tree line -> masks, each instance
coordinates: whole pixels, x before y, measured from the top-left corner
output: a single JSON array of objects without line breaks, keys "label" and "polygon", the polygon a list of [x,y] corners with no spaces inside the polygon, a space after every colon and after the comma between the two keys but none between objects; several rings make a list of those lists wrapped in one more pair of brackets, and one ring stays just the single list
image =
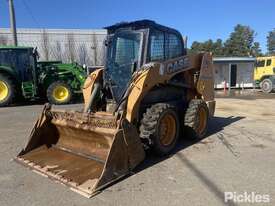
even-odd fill
[{"label": "tree line", "polygon": [[[256,32],[248,26],[239,24],[234,27],[234,31],[230,34],[228,39],[224,41],[221,39],[214,40],[210,39],[204,42],[193,41],[191,48],[187,52],[194,53],[205,51],[208,52],[212,52],[214,56],[252,56],[275,55],[275,28],[267,34],[267,53],[265,54],[262,53],[259,42],[255,41]],[[101,63],[104,57],[100,58],[101,60],[97,61],[99,57],[103,56],[102,48],[99,48],[98,41],[96,38],[96,35],[92,35],[91,41],[78,45],[75,41],[73,34],[67,34],[64,38],[65,44],[62,46],[59,41],[55,42],[50,41],[48,34],[45,30],[42,31],[40,43],[38,41],[36,46],[40,48],[43,58],[43,59],[47,60],[53,58],[58,60],[62,60],[68,62],[77,61],[81,63],[96,65]],[[8,36],[0,35],[0,45],[8,45],[9,41]],[[92,54],[90,54],[90,49],[92,50]],[[67,48],[62,49],[63,46]]]},{"label": "tree line", "polygon": [[222,38],[215,41],[211,39],[204,42],[193,41],[191,47],[188,51],[191,53],[195,53],[203,51],[208,52],[212,52],[214,56],[252,56],[254,57],[266,55],[275,55],[275,29],[269,32],[267,36],[267,54],[262,53],[259,42],[255,41],[255,37],[256,35],[255,31],[248,26],[238,24],[234,27],[234,31],[230,34],[228,39],[223,42]]}]

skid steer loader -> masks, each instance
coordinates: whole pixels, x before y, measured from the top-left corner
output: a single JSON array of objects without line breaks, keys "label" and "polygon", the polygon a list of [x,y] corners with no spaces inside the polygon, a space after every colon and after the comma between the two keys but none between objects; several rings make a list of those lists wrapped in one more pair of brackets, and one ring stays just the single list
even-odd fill
[{"label": "skid steer loader", "polygon": [[203,53],[192,55],[186,55],[186,46],[180,33],[175,30],[148,20],[144,20],[128,23],[122,23],[107,27],[108,35],[106,42],[107,50],[106,67],[95,70],[86,80],[83,90],[85,105],[83,111],[59,111],[51,109],[51,105],[45,105],[41,116],[36,123],[31,133],[28,143],[16,158],[17,161],[38,173],[67,185],[73,190],[88,197],[92,196],[113,182],[125,176],[145,159],[145,150],[149,148],[159,155],[167,155],[175,146],[180,134],[184,137],[201,138],[206,134],[209,117],[213,115],[215,108],[211,54]]}]

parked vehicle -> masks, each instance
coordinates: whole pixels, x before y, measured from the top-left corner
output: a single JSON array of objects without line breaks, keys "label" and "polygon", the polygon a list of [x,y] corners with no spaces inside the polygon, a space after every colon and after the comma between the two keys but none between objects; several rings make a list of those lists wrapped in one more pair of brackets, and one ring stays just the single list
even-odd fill
[{"label": "parked vehicle", "polygon": [[260,87],[263,92],[268,93],[269,93],[275,90],[275,56],[267,56],[265,57],[258,57],[256,63],[254,73],[254,80],[255,80],[257,85]]},{"label": "parked vehicle", "polygon": [[46,98],[51,104],[65,104],[71,102],[71,101],[76,93],[81,91],[81,87],[86,79],[86,72],[82,67],[74,63],[70,64],[64,64],[58,61],[44,61],[38,62],[38,54],[35,48],[29,47],[22,47],[0,46],[0,106],[8,105],[18,100],[20,97],[25,99]]}]

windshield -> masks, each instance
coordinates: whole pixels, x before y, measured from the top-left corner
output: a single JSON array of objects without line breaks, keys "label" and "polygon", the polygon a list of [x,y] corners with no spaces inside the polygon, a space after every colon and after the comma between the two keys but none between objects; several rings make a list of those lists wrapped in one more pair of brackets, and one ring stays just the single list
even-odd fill
[{"label": "windshield", "polygon": [[107,67],[106,71],[108,78],[111,82],[111,87],[115,100],[119,100],[122,96],[131,78],[132,74],[132,68],[134,65],[138,65],[140,53],[141,43],[141,34],[137,32],[120,32],[114,36],[111,42],[108,46],[108,50]]},{"label": "windshield", "polygon": [[113,60],[117,66],[120,66],[124,64],[128,64],[138,60],[139,44],[140,40],[140,36],[138,35],[126,35],[124,36],[118,36],[115,43],[115,48],[113,52],[114,56],[113,55]]}]

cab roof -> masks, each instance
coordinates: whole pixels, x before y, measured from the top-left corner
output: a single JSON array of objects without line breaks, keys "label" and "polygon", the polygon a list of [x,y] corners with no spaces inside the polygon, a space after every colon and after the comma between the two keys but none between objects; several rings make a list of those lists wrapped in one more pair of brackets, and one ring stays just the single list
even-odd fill
[{"label": "cab roof", "polygon": [[262,60],[271,59],[275,59],[275,56],[264,56],[262,57],[257,57],[257,60]]},{"label": "cab roof", "polygon": [[123,29],[135,30],[144,29],[157,29],[161,31],[172,33],[177,33],[175,34],[181,35],[180,32],[179,32],[175,29],[158,24],[154,21],[145,19],[146,20],[141,20],[130,22],[124,22],[118,23],[104,28],[108,30],[108,34],[110,34],[114,33],[118,30]]}]

